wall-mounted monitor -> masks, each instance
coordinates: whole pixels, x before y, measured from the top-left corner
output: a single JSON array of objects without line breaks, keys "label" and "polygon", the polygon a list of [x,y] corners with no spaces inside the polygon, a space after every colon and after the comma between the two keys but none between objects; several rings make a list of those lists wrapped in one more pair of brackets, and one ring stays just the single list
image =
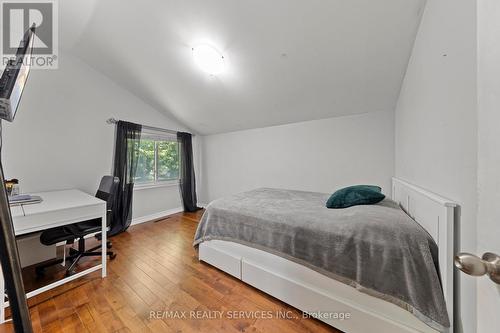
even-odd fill
[{"label": "wall-mounted monitor", "polygon": [[14,58],[9,60],[0,79],[0,118],[11,122],[13,121],[19,104],[30,69],[32,60],[32,52],[35,33],[35,25],[34,25],[26,31]]}]

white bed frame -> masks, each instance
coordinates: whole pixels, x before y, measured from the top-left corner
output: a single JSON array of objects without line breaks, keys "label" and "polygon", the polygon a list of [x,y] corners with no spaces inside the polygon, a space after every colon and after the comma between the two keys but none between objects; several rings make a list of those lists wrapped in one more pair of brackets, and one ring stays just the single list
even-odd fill
[{"label": "white bed frame", "polygon": [[[199,259],[210,264],[260,290],[265,292],[303,311],[311,313],[350,313],[350,319],[321,319],[326,323],[348,333],[382,332],[387,333],[436,332],[408,312],[393,304],[360,292],[353,288],[316,272],[303,266],[270,253],[232,242],[214,240],[201,243],[199,247]],[[452,327],[453,327],[453,289],[454,213],[455,203],[442,197],[399,179],[393,177],[392,186],[392,198],[401,205],[404,210],[427,230],[439,246],[439,258],[443,290]],[[453,329],[446,331],[452,333]]]}]

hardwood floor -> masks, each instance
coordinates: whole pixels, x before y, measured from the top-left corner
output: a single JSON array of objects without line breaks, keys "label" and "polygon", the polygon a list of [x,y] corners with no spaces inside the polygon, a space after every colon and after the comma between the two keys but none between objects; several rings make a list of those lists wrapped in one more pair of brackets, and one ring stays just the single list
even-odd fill
[{"label": "hardwood floor", "polygon": [[[133,226],[126,232],[112,238],[114,251],[118,254],[116,259],[108,262],[108,277],[102,280],[97,272],[33,298],[29,301],[32,320],[35,332],[51,333],[58,332],[234,332],[252,332],[256,333],[275,332],[340,332],[321,322],[313,319],[303,319],[299,311],[253,288],[207,264],[198,261],[196,252],[192,245],[193,235],[202,212],[175,214],[166,219]],[[13,332],[12,324],[8,323],[0,326],[0,332]],[[192,318],[197,316],[210,316],[211,318]],[[277,313],[288,317],[275,318]]]}]

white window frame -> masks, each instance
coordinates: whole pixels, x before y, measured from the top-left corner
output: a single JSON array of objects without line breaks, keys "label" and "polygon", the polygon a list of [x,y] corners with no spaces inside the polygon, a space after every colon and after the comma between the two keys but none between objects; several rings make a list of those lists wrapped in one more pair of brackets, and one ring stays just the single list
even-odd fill
[{"label": "white window frame", "polygon": [[[134,184],[134,190],[140,190],[154,188],[169,187],[174,186],[178,186],[180,182],[180,178],[171,180],[162,181],[158,181],[158,172],[157,174],[158,166],[158,142],[163,141],[178,142],[177,137],[172,135],[167,134],[162,132],[150,131],[143,131],[141,134],[141,139],[154,140],[154,180],[151,182],[143,182]],[[179,157],[179,164],[180,162],[180,155]],[[179,155],[180,153],[179,149],[178,151]]]}]

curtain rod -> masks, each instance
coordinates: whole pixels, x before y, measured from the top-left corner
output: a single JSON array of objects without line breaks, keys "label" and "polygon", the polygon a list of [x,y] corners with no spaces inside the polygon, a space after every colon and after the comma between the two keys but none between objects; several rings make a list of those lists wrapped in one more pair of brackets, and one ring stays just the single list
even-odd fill
[{"label": "curtain rod", "polygon": [[[164,132],[172,134],[177,134],[178,131],[167,129],[150,126],[144,125],[141,124],[142,128],[148,129],[150,130]],[[118,120],[114,118],[110,118],[106,120],[107,125],[108,124],[114,124],[118,123],[119,120]],[[194,134],[190,134],[194,137],[196,135]]]}]

